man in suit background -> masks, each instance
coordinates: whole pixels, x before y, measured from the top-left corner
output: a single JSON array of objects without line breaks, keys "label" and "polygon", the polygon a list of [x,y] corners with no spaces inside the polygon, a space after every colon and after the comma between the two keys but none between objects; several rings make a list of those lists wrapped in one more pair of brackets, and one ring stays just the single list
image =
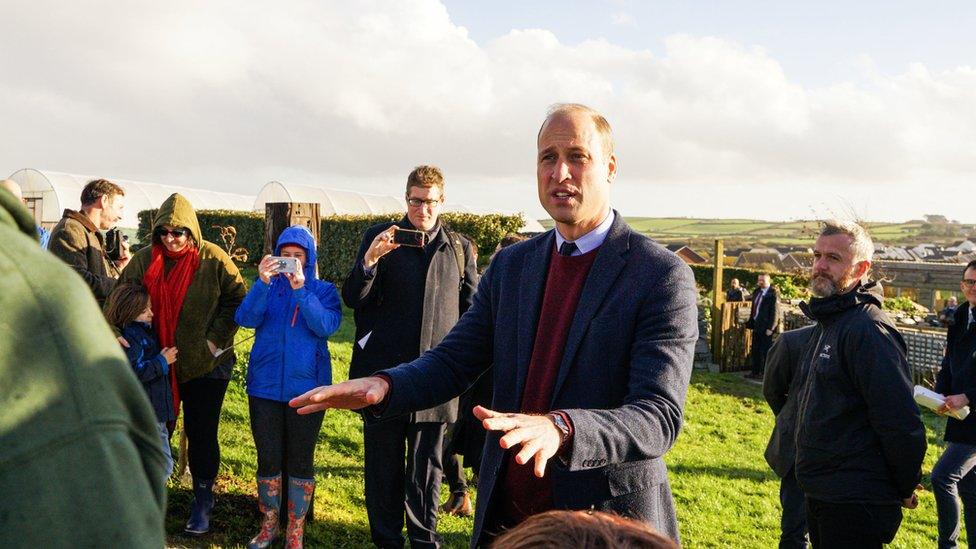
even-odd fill
[{"label": "man in suit background", "polygon": [[752,369],[749,378],[762,380],[766,358],[772,342],[773,335],[780,325],[780,314],[777,293],[771,285],[770,275],[765,273],[758,276],[756,289],[752,296],[752,307],[749,321],[746,322],[746,327],[752,330],[751,346],[752,350]]},{"label": "man in suit background", "polygon": [[782,333],[772,346],[768,355],[764,373],[763,395],[776,417],[776,422],[765,452],[765,460],[781,479],[780,498],[782,508],[781,523],[780,549],[807,548],[806,508],[803,494],[796,481],[794,467],[796,450],[794,441],[797,405],[799,398],[799,389],[807,372],[802,370],[802,357],[808,346],[813,329],[812,325]]},{"label": "man in suit background", "polygon": [[538,133],[537,177],[539,200],[555,221],[556,229],[499,251],[482,278],[471,308],[439,345],[416,360],[372,376],[310,391],[290,403],[305,413],[327,408],[369,408],[364,414],[383,419],[439,403],[461,394],[494,362],[492,409],[475,407],[475,413],[489,431],[479,477],[479,491],[472,545],[484,544],[503,528],[513,526],[528,516],[551,509],[590,509],[610,511],[640,519],[677,539],[678,528],[663,456],[674,443],[681,425],[697,333],[696,287],[690,268],[673,253],[630,229],[610,206],[609,191],[617,171],[610,126],[602,115],[583,105],[572,104],[553,107]]},{"label": "man in suit background", "polygon": [[[342,294],[345,304],[354,310],[356,333],[350,369],[350,378],[370,376],[376,372],[416,358],[439,342],[470,305],[478,277],[472,243],[442,225],[438,218],[444,199],[444,179],[441,170],[433,166],[419,166],[408,175],[406,190],[407,214],[397,223],[383,223],[367,229],[354,266],[343,285]],[[408,536],[412,547],[439,547],[441,542],[436,526],[443,467],[441,457],[446,424],[457,420],[457,399],[445,399],[434,406],[384,422],[371,422],[364,425],[364,467],[366,507],[373,542],[380,548],[403,548],[402,530],[406,511]],[[423,231],[423,246],[399,246],[393,239],[397,230]]]}]

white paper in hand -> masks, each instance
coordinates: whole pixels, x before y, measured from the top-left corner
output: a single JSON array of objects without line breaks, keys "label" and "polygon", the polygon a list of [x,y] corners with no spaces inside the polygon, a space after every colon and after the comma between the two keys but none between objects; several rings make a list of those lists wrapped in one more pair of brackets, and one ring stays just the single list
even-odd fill
[{"label": "white paper in hand", "polygon": [[[916,385],[914,388],[914,400],[920,405],[934,411],[938,410],[945,402],[945,398],[940,394],[921,386]],[[956,419],[961,420],[968,416],[970,410],[968,406],[949,411],[946,415],[953,417]]]}]

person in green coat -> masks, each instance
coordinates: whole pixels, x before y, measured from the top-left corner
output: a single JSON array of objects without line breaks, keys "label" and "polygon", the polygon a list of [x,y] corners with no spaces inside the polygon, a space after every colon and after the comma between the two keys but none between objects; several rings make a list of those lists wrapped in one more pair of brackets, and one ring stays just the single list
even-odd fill
[{"label": "person in green coat", "polygon": [[238,269],[226,252],[218,246],[203,239],[196,213],[187,199],[179,194],[172,194],[159,208],[152,226],[151,245],[137,251],[121,275],[119,283],[132,282],[144,284],[150,294],[154,313],[152,326],[161,346],[178,348],[178,356],[170,371],[176,399],[175,410],[182,401],[184,414],[183,424],[188,443],[188,462],[193,481],[194,501],[184,532],[191,534],[208,533],[213,505],[213,486],[221,458],[217,432],[221,409],[235,360],[232,348],[237,326],[234,316],[247,291]]},{"label": "person in green coat", "polygon": [[4,285],[0,295],[0,487],[0,537],[6,547],[163,547],[166,499],[164,458],[152,408],[84,280],[61,261],[40,247],[31,214],[11,193],[0,189],[0,271]]}]

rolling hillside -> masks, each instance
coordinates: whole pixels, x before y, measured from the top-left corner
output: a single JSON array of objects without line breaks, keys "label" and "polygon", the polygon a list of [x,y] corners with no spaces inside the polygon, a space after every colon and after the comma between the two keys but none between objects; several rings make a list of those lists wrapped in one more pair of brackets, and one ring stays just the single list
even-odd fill
[{"label": "rolling hillside", "polygon": [[[661,242],[690,244],[695,248],[709,249],[715,238],[722,237],[726,242],[726,248],[759,244],[780,245],[810,244],[818,228],[817,221],[798,221],[778,222],[744,219],[656,218],[639,217],[626,217],[627,222],[635,229]],[[902,245],[924,242],[947,244],[965,238],[972,226],[963,226],[953,234],[937,234],[925,222],[916,220],[902,223],[869,223],[871,233],[877,243]],[[552,219],[539,220],[547,228],[553,225]]]}]

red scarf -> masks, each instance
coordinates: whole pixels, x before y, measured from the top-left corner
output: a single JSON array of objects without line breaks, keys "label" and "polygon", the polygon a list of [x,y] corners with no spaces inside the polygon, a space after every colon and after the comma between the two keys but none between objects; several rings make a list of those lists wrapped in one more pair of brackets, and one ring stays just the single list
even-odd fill
[{"label": "red scarf", "polygon": [[[162,348],[175,346],[175,331],[187,290],[193,279],[199,265],[200,259],[196,246],[191,243],[178,252],[170,252],[163,244],[153,243],[151,261],[143,277],[143,283],[150,295],[153,312],[153,328]],[[174,400],[174,410],[179,414],[180,401],[175,370],[170,368],[170,379]],[[165,258],[177,260],[169,272],[165,273]]]}]

